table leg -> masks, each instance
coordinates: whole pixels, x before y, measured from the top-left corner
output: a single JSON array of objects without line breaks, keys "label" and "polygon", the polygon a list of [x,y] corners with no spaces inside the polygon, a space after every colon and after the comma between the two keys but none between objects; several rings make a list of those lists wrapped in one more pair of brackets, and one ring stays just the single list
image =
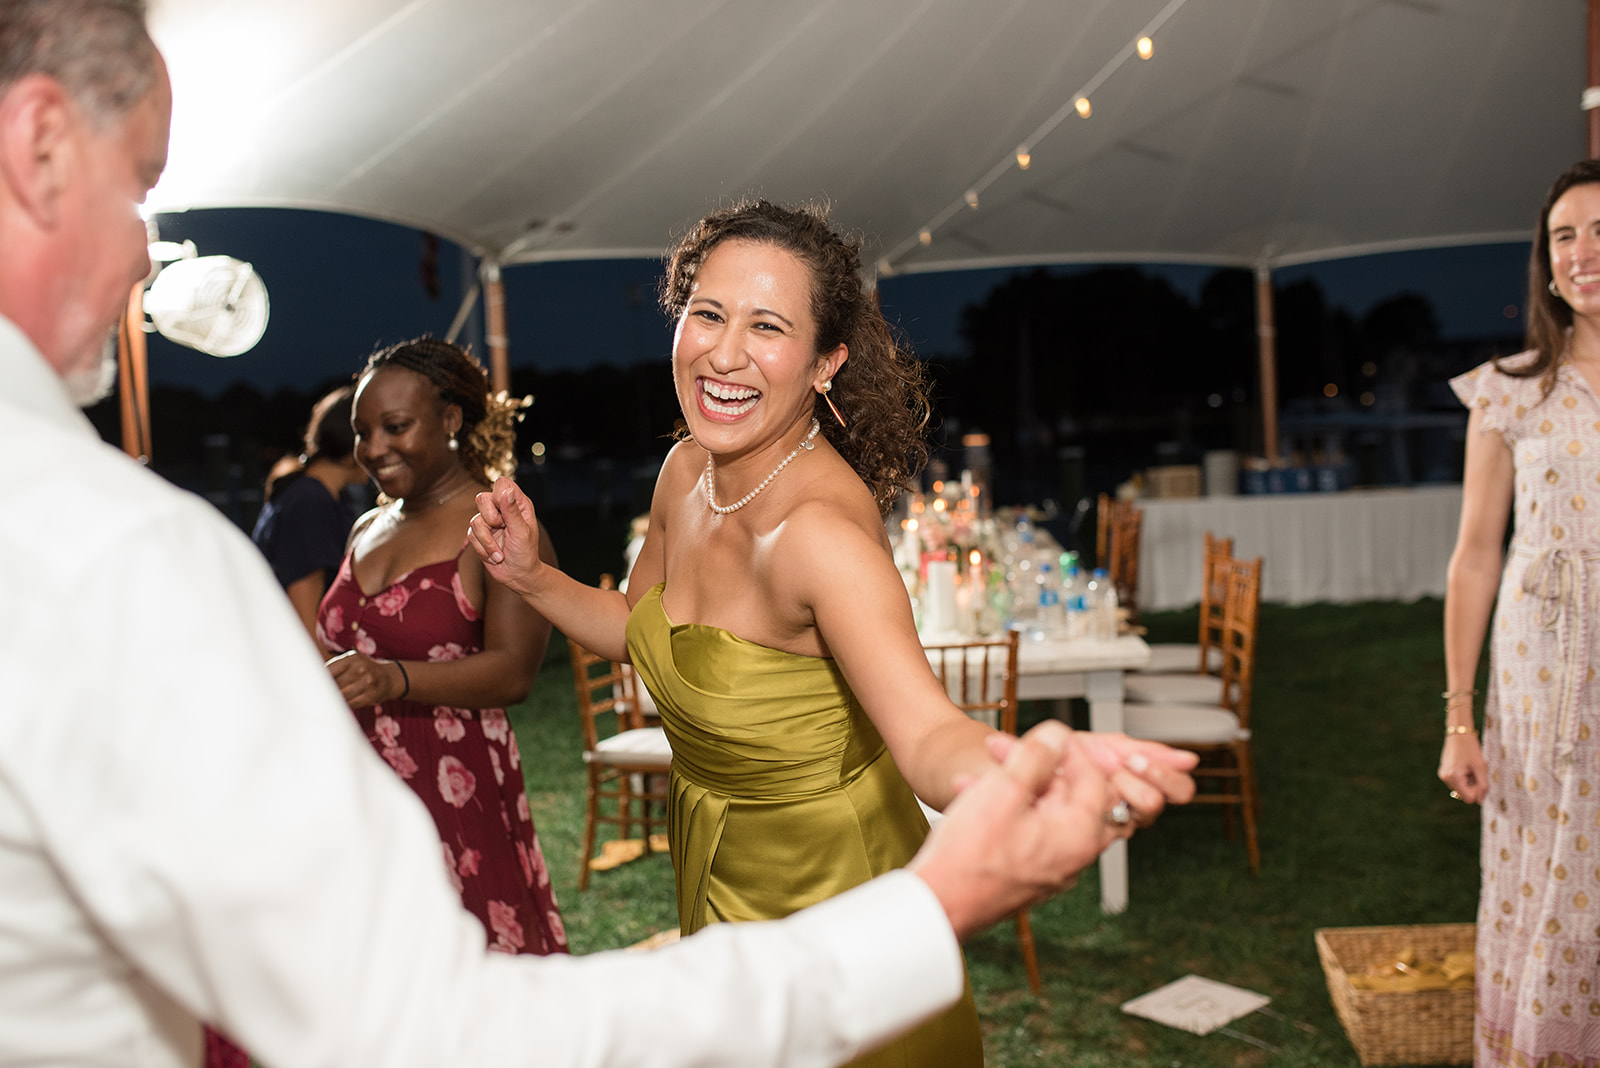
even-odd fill
[{"label": "table leg", "polygon": [[[1119,670],[1087,672],[1086,688],[1091,730],[1099,732],[1119,732],[1123,730],[1123,672]],[[1118,840],[1104,851],[1099,860],[1102,912],[1109,914],[1121,913],[1127,909],[1129,897],[1127,865],[1126,840]]]}]

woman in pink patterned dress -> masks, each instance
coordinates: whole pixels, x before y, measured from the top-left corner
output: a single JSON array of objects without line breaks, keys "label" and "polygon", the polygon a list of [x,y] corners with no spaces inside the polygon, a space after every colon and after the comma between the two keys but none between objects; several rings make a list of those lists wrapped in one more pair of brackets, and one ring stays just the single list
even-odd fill
[{"label": "woman in pink patterned dress", "polygon": [[[1445,606],[1446,724],[1439,776],[1465,803],[1482,803],[1481,880],[1477,923],[1475,1062],[1479,1065],[1594,1065],[1600,1058],[1600,706],[1597,598],[1600,594],[1600,160],[1578,163],[1557,179],[1544,203],[1529,265],[1528,351],[1483,365],[1450,383],[1470,410],[1460,533],[1450,566]],[[1477,665],[1492,610],[1494,614],[1481,746],[1472,720]],[[1506,550],[1505,530],[1514,514],[1514,534]]]},{"label": "woman in pink patterned dress", "polygon": [[517,743],[503,708],[528,694],[548,642],[550,625],[517,596],[487,577],[479,558],[466,548],[465,530],[476,509],[474,494],[512,469],[513,429],[521,403],[488,393],[485,372],[466,352],[446,342],[425,337],[378,352],[358,378],[353,419],[356,457],[388,499],[356,523],[344,560],[320,607],[317,631],[334,678],[373,747],[421,797],[440,831],[443,861],[467,908],[483,922],[489,947],[512,953],[566,952],[564,931],[528,807]]}]

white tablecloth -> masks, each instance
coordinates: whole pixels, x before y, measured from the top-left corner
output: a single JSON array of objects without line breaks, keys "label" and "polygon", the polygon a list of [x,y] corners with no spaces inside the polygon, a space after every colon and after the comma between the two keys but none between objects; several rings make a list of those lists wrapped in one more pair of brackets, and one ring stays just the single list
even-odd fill
[{"label": "white tablecloth", "polygon": [[1461,504],[1459,485],[1316,493],[1141,501],[1143,517],[1138,593],[1141,610],[1173,609],[1199,603],[1204,532],[1235,538],[1234,555],[1243,558],[1263,556],[1262,597],[1265,601],[1290,604],[1412,599],[1444,595],[1447,563],[1456,538]]}]

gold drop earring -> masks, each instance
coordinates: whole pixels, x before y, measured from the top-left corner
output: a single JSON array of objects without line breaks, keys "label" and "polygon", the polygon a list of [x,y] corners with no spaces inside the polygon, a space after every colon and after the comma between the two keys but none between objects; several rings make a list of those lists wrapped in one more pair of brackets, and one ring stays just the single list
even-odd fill
[{"label": "gold drop earring", "polygon": [[831,379],[823,382],[821,388],[821,394],[842,429],[847,426],[846,422],[829,395],[831,391]]}]

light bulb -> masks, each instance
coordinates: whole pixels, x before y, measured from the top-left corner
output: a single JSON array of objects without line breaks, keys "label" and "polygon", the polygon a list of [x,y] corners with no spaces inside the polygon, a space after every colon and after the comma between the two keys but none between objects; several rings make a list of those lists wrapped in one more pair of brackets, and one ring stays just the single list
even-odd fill
[{"label": "light bulb", "polygon": [[927,246],[931,245],[932,239],[931,231],[924,229],[919,232],[919,241],[923,246]]},{"label": "light bulb", "polygon": [[1079,115],[1084,118],[1090,117],[1092,109],[1090,102],[1086,97],[1079,97],[1075,103],[1075,107]]},{"label": "light bulb", "polygon": [[1136,48],[1139,58],[1147,60],[1153,55],[1153,42],[1151,38],[1147,36],[1143,36],[1138,39],[1136,43]]},{"label": "light bulb", "polygon": [[967,204],[969,208],[976,209],[978,206],[979,200],[977,191],[969,188],[964,195]]},{"label": "light bulb", "polygon": [[1031,154],[1027,146],[1023,145],[1018,148],[1016,154],[1016,160],[1020,170],[1027,171],[1031,164]]}]

